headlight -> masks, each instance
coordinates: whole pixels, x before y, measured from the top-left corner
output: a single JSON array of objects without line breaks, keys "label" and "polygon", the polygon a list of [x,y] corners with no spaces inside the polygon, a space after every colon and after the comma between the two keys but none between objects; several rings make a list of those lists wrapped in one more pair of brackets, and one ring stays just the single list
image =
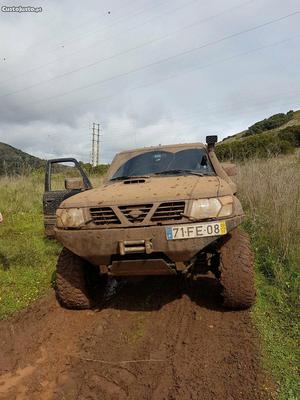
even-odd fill
[{"label": "headlight", "polygon": [[78,227],[84,223],[85,221],[83,211],[81,208],[70,208],[68,209],[57,209],[56,214],[56,226],[60,228],[67,227],[74,227],[72,228]]},{"label": "headlight", "polygon": [[233,196],[223,196],[222,197],[206,199],[193,200],[192,203],[189,214],[188,216],[195,219],[201,219],[223,217],[230,216],[233,211]]}]

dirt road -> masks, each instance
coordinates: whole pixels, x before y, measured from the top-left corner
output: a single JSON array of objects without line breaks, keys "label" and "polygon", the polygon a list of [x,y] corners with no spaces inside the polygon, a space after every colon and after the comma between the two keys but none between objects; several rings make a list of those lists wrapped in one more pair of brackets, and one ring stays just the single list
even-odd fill
[{"label": "dirt road", "polygon": [[155,278],[140,282],[128,282],[113,297],[105,300],[102,310],[86,311],[63,310],[57,303],[53,294],[41,299],[26,310],[0,323],[0,399],[11,400],[42,400],[46,399],[63,400],[165,399],[226,400],[245,400],[268,399],[266,379],[260,369],[260,359],[257,334],[252,326],[249,312],[226,312],[219,305],[218,290],[213,279],[203,278],[189,287],[174,279],[165,278],[159,279]]}]

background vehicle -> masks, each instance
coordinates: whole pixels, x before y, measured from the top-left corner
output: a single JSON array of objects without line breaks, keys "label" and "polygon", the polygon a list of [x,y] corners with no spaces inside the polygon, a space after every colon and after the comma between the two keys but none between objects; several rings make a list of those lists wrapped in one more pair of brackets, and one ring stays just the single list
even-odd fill
[{"label": "background vehicle", "polygon": [[[57,262],[56,292],[61,304],[71,308],[87,308],[93,305],[93,285],[108,276],[123,276],[196,274],[212,272],[220,282],[225,306],[232,308],[246,308],[252,305],[255,297],[253,263],[248,236],[237,228],[244,216],[243,209],[236,195],[237,189],[230,177],[234,172],[233,164],[221,165],[216,157],[214,146],[217,140],[217,136],[207,136],[207,146],[200,143],[152,147],[119,153],[114,159],[108,171],[105,182],[101,187],[93,189],[83,171],[79,168],[81,179],[65,179],[65,192],[45,192],[44,209],[48,210],[47,201],[51,200],[51,213],[56,208],[55,238],[65,246]],[[53,160],[48,163],[46,178],[46,189],[51,188],[48,183],[51,178],[50,165],[60,160]],[[75,167],[80,167],[75,161]]]}]

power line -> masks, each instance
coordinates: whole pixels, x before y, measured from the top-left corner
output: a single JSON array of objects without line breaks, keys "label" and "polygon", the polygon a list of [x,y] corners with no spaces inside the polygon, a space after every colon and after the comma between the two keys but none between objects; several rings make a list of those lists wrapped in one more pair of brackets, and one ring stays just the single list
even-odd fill
[{"label": "power line", "polygon": [[193,28],[195,26],[204,22],[207,22],[220,16],[239,8],[243,7],[247,4],[252,3],[252,0],[250,2],[248,1],[242,3],[237,6],[227,9],[217,14],[204,18],[191,24],[186,25],[174,31],[159,37],[149,40],[138,45],[107,57],[102,58],[93,62],[82,66],[67,72],[45,80],[36,83],[9,93],[4,94],[0,96],[0,98],[10,96],[39,86],[72,74],[94,66],[104,62],[140,49],[151,44],[153,44],[166,39],[187,29]]},{"label": "power line", "polygon": [[[192,0],[178,7],[176,7],[164,13],[161,13],[157,16],[151,17],[150,19],[141,22],[127,29],[116,35],[108,36],[109,40],[105,39],[98,40],[90,45],[83,48],[85,50],[88,48],[93,47],[97,44],[105,42],[107,43],[113,39],[123,36],[125,32],[134,30],[139,27],[149,23],[156,19],[156,18],[160,18],[164,15],[169,15],[182,9],[192,4],[197,2],[201,0]],[[64,56],[44,64],[37,66],[25,71],[20,74],[15,75],[4,81],[0,82],[1,87],[5,83],[23,76],[29,73],[35,72],[41,69],[46,67],[57,63],[58,61],[63,60],[69,57],[79,53],[83,50],[80,48],[75,51]],[[247,2],[249,3],[255,0],[251,0]]]},{"label": "power line", "polygon": [[[70,32],[72,32],[82,27],[83,26],[93,23],[92,21],[96,22],[97,24],[99,21],[99,15],[98,17],[94,17],[77,26],[70,30],[68,30],[68,34]],[[128,4],[132,3],[132,0],[126,1],[122,0],[122,5],[117,7],[118,12],[119,11],[125,8],[127,9],[128,8]],[[105,11],[107,12],[101,14],[100,16],[100,20],[102,18],[106,18],[108,14],[108,11]],[[110,6],[109,12],[111,13],[111,9],[112,11],[116,5],[114,6]],[[113,15],[114,13],[116,11],[113,11]]]},{"label": "power line", "polygon": [[[107,18],[108,12],[107,14],[107,10],[105,13],[102,13],[96,17],[91,18],[83,23],[80,24],[70,29],[68,29],[68,34],[71,32],[75,31],[83,26],[88,25],[89,25],[94,22],[91,21],[93,21],[98,23],[102,18]],[[118,11],[119,11],[125,8],[127,9],[128,5],[128,4],[132,3],[132,0],[128,0],[130,1],[123,1],[122,4],[123,2],[122,6],[118,7]],[[29,48],[36,47],[37,47],[44,44],[46,41],[47,43],[47,39],[40,42],[36,43],[32,46]],[[113,6],[109,8],[112,9],[115,7]],[[51,41],[51,36],[49,36],[49,37]]]},{"label": "power line", "polygon": [[300,14],[300,11],[296,11],[286,15],[269,21],[241,31],[228,35],[219,39],[214,40],[199,46],[193,48],[162,59],[139,67],[130,70],[92,83],[87,85],[82,86],[60,94],[44,98],[37,101],[31,102],[27,104],[35,104],[65,96],[72,93],[79,91],[111,81],[118,78],[127,76],[137,72],[145,70],[157,65],[173,60],[180,57],[188,55],[203,49],[223,42],[242,35],[262,28],[286,19],[296,15]]},{"label": "power line", "polygon": [[[26,53],[27,52],[32,49],[36,47],[38,47],[48,41],[47,39],[44,40],[37,43],[33,44],[26,49]],[[130,1],[126,1],[126,3],[124,3],[122,7],[118,8],[120,9],[127,8],[128,3],[130,3],[133,1],[131,0]],[[81,24],[74,29],[72,30],[76,30],[79,27],[84,25],[88,23],[89,22]],[[57,48],[56,46],[55,49],[62,47],[58,45],[57,44]],[[129,17],[130,19],[132,16],[132,14],[130,14]],[[107,26],[109,26],[109,27],[114,25],[112,24]],[[107,16],[107,14],[105,14],[106,18]],[[102,15],[104,16],[104,14]],[[13,80],[13,77],[12,78]]]},{"label": "power line", "polygon": [[[102,30],[105,28],[110,28],[129,19],[131,19],[145,12],[145,9],[143,8],[141,9],[135,13],[131,13],[130,15],[124,16],[126,17],[120,19],[109,25],[105,26],[101,28]],[[63,45],[64,47],[67,43],[78,42],[78,37],[77,39],[66,41],[61,41],[65,44]],[[29,47],[27,50],[28,51],[33,48],[37,46],[42,43],[41,41],[39,44],[35,44]],[[62,44],[49,51],[51,52],[50,53],[54,52],[57,48],[58,49],[62,47]],[[150,6],[150,10],[157,7],[155,5],[151,7]],[[81,34],[79,38],[79,40],[83,38],[84,36]],[[11,77],[10,80],[15,78]],[[46,64],[50,65],[52,64],[48,63]],[[200,1],[198,0],[193,0],[196,1]],[[73,53],[77,53],[77,51]],[[147,9],[148,11],[149,9],[149,8]],[[168,0],[163,0],[166,1]]]},{"label": "power line", "polygon": [[[144,13],[145,12],[145,8],[143,7],[136,12],[122,18],[114,23],[107,26],[104,28],[110,28],[114,26],[116,26],[115,25],[136,17],[139,15]],[[86,32],[88,35],[82,36],[82,33],[79,37],[79,40],[81,40],[83,36],[84,37],[88,36],[90,35],[88,34],[94,33],[99,31],[99,29],[95,29],[97,30],[93,30]],[[68,44],[69,43],[78,42],[78,37],[74,37],[76,38],[66,41],[64,41],[64,45]],[[156,4],[155,4],[148,8],[147,9],[147,13],[150,10],[157,8]],[[167,1],[169,0],[163,0],[163,3]],[[101,27],[100,32],[104,29],[102,28]]]},{"label": "power line", "polygon": [[[122,92],[122,94],[135,91],[140,89],[158,84],[185,74],[204,69],[219,65],[225,62],[227,62],[235,59],[244,57],[256,52],[269,48],[277,46],[300,37],[300,35],[295,36],[291,37],[285,39],[252,49],[244,52],[239,53],[235,55],[223,58],[221,58],[217,61],[202,65],[174,74],[169,75],[169,76],[146,83],[147,84],[138,85]],[[80,105],[93,103],[101,101],[106,101],[121,95],[119,91],[118,94],[115,94],[99,98],[95,98],[86,102],[78,104]],[[74,105],[64,106],[64,109],[74,108]]]}]

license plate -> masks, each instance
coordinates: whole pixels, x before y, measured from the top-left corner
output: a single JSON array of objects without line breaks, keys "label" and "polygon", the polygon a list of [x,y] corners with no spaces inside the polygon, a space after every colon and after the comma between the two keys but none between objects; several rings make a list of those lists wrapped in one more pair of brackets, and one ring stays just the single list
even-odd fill
[{"label": "license plate", "polygon": [[179,225],[171,227],[166,227],[166,234],[167,240],[187,239],[194,238],[202,237],[215,236],[225,235],[227,233],[226,224],[225,220],[220,222],[195,224],[187,225]]}]

